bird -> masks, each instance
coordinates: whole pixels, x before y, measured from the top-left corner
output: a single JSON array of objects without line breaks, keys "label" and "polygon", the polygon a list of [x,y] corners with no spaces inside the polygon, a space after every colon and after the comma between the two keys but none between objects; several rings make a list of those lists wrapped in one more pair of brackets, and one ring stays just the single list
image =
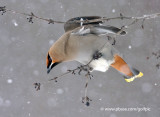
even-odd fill
[{"label": "bird", "polygon": [[143,73],[136,69],[128,65],[117,50],[106,40],[106,35],[112,34],[115,35],[125,35],[126,33],[127,32],[119,28],[112,26],[109,25],[105,26],[102,21],[97,21],[90,23],[86,23],[84,24],[80,22],[72,22],[76,20],[79,21],[97,19],[101,17],[91,16],[84,16],[82,17],[78,17],[68,20],[64,26],[65,33],[51,46],[47,54],[46,60],[47,72],[48,73],[50,73],[51,69],[63,62],[76,61],[84,65],[88,64],[91,69],[91,72],[95,71],[105,72],[111,67],[115,69],[121,73],[123,75],[126,82],[132,82],[134,79],[139,78],[143,76]]}]

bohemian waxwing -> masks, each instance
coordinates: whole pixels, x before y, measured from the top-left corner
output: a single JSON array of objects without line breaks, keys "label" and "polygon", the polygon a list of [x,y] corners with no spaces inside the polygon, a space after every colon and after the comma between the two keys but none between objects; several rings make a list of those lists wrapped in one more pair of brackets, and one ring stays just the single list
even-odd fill
[{"label": "bohemian waxwing", "polygon": [[[101,71],[102,72],[106,72],[110,66],[111,66],[117,70],[124,75],[126,81],[129,82],[133,81],[136,78],[142,77],[143,73],[138,71],[134,68],[128,66],[128,65],[122,58],[113,46],[107,41],[106,36],[108,34],[120,34],[117,32],[121,32],[120,35],[125,35],[126,33],[125,31],[120,31],[122,30],[121,29],[111,26],[102,26],[97,24],[91,25],[84,25],[78,26],[79,24],[76,26],[75,24],[73,27],[69,25],[64,26],[66,32],[52,45],[48,52],[46,61],[47,69],[47,73],[49,73],[51,69],[61,62],[74,61],[74,60],[80,62],[80,63],[85,65],[89,63],[89,65],[92,69],[93,70]],[[97,51],[102,56],[97,59],[93,59],[93,57]],[[81,18],[77,19],[80,20],[80,19]]]}]

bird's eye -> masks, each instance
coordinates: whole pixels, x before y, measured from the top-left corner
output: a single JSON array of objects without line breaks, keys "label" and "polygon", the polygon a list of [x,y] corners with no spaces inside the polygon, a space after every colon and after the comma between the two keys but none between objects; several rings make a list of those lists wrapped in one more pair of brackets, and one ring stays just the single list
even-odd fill
[{"label": "bird's eye", "polygon": [[48,56],[48,60],[52,62],[52,58],[51,60],[50,56]]},{"label": "bird's eye", "polygon": [[50,56],[48,52],[46,63],[48,69],[51,64],[52,62],[52,60]]}]

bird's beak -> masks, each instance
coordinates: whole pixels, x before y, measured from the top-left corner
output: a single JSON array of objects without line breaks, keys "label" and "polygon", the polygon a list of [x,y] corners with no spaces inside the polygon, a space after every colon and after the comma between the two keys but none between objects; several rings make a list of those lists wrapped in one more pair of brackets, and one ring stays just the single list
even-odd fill
[{"label": "bird's beak", "polygon": [[47,70],[48,75],[51,70],[51,67],[50,67],[48,68],[47,69]]},{"label": "bird's beak", "polygon": [[50,73],[51,69],[60,63],[58,62],[54,62],[56,63],[51,63],[49,67],[47,69],[47,73]]}]

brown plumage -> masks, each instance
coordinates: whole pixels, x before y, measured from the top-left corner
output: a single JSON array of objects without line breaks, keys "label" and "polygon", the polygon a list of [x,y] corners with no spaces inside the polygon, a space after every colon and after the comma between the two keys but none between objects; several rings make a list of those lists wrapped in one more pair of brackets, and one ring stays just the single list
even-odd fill
[{"label": "brown plumage", "polygon": [[118,71],[125,75],[132,77],[133,75],[133,74],[130,68],[126,62],[118,55],[115,55],[114,57],[114,61],[116,61],[112,64],[110,65]]}]

